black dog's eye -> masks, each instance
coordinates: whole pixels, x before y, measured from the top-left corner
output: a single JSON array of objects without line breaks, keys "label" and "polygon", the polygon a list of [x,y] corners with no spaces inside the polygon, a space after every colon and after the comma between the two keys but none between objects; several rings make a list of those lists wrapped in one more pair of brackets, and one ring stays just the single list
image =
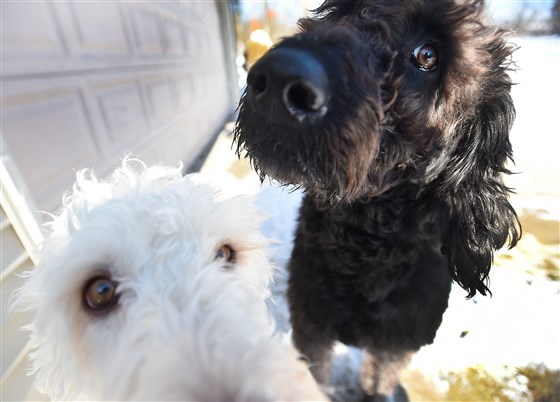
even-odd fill
[{"label": "black dog's eye", "polygon": [[432,71],[436,69],[438,65],[438,52],[435,46],[429,44],[425,44],[420,46],[413,50],[410,59],[413,64],[421,71]]},{"label": "black dog's eye", "polygon": [[89,309],[93,311],[104,310],[115,306],[118,300],[118,296],[116,292],[117,283],[104,276],[99,276],[93,278],[87,282],[83,290],[83,297],[84,305]]},{"label": "black dog's eye", "polygon": [[233,247],[228,244],[223,244],[225,245],[220,246],[216,252],[215,259],[221,259],[226,261],[227,262],[234,262],[236,257],[236,252],[233,248]]}]

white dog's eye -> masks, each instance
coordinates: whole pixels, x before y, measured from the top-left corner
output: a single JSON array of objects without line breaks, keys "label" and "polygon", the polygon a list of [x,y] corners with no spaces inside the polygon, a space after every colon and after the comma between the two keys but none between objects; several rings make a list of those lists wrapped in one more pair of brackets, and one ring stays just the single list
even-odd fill
[{"label": "white dog's eye", "polygon": [[236,251],[233,248],[233,247],[228,244],[225,244],[220,246],[216,252],[215,258],[216,260],[221,259],[226,261],[227,262],[235,262],[236,255]]},{"label": "white dog's eye", "polygon": [[117,284],[109,278],[103,276],[99,276],[93,278],[87,282],[83,290],[83,295],[84,305],[90,310],[96,311],[110,308],[116,305],[118,298],[116,291]]},{"label": "white dog's eye", "polygon": [[425,44],[420,46],[413,50],[410,56],[411,61],[419,70],[424,71],[432,71],[436,69],[439,63],[438,56],[438,52],[435,46],[429,44]]}]

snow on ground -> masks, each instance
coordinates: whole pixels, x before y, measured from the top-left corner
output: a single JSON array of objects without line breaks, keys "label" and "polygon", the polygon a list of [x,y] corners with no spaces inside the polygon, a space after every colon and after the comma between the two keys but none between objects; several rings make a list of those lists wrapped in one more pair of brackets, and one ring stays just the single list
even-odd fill
[{"label": "snow on ground", "polygon": [[[560,369],[560,282],[549,280],[547,276],[560,275],[560,171],[558,161],[558,144],[560,108],[560,36],[533,38],[513,38],[514,42],[520,46],[514,57],[519,69],[511,75],[517,84],[512,91],[517,110],[517,119],[511,134],[516,163],[512,169],[520,174],[507,178],[507,183],[517,191],[512,201],[524,226],[523,238],[514,250],[500,252],[490,276],[493,297],[477,297],[465,301],[465,292],[457,286],[453,288],[448,309],[434,344],[423,348],[413,359],[410,368],[437,383],[440,372],[482,366],[495,375],[503,374],[504,366],[512,367],[542,362],[552,369]],[[271,217],[263,226],[263,232],[269,237],[278,241],[273,246],[273,258],[279,267],[273,288],[275,303],[271,307],[279,331],[289,331],[289,319],[285,295],[287,275],[284,268],[289,257],[301,194],[266,182],[261,188],[259,180],[244,161],[238,161],[231,148],[231,136],[224,136],[218,142],[204,168],[206,172],[217,175],[236,192],[257,193],[257,202]],[[333,379],[339,388],[338,398],[347,401],[353,399],[351,392],[344,392],[345,388],[355,388],[362,355],[359,351],[339,345],[336,350]]]}]

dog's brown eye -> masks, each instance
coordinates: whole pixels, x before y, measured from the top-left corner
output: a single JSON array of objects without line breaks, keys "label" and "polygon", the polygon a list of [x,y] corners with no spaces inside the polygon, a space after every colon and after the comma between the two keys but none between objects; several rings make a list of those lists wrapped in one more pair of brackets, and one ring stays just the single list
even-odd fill
[{"label": "dog's brown eye", "polygon": [[414,49],[410,57],[412,62],[419,70],[424,71],[433,71],[438,65],[438,52],[435,46],[429,44],[425,44]]},{"label": "dog's brown eye", "polygon": [[88,282],[84,288],[83,293],[84,305],[91,310],[103,310],[111,307],[116,304],[118,297],[116,291],[117,283],[106,277],[95,277]]},{"label": "dog's brown eye", "polygon": [[220,246],[216,252],[216,254],[215,259],[219,259],[224,260],[227,262],[233,262],[235,261],[236,253],[233,247],[228,244],[223,244],[225,245]]}]

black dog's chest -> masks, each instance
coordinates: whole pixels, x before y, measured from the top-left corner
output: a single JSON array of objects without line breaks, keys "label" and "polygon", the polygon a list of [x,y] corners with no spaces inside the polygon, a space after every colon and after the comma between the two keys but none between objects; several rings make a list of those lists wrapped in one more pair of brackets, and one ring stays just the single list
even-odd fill
[{"label": "black dog's chest", "polygon": [[437,230],[426,219],[420,219],[406,201],[396,199],[392,202],[384,202],[358,203],[331,210],[320,210],[309,198],[304,201],[296,243],[319,260],[326,261],[322,269],[337,282],[346,286],[338,286],[349,294],[363,293],[368,299],[381,297],[399,284],[403,284],[415,269],[420,265],[418,261],[419,255],[427,249],[439,255],[439,242]]},{"label": "black dog's chest", "polygon": [[[441,253],[437,229],[424,220],[417,219],[406,203],[399,204],[373,205],[355,205],[345,210],[331,211],[320,211],[310,199],[304,201],[290,266],[292,298],[295,293],[301,296],[314,316],[322,317],[343,343],[361,346],[358,334],[380,332],[376,338],[379,346],[407,343],[412,349],[423,343],[431,342],[446,306],[451,280],[449,276],[446,259]],[[395,319],[408,314],[417,315],[420,304],[435,306],[422,312],[428,322],[433,319],[434,323],[427,326],[428,330],[424,334],[420,332],[410,337],[409,332],[399,327],[408,322]]]}]

